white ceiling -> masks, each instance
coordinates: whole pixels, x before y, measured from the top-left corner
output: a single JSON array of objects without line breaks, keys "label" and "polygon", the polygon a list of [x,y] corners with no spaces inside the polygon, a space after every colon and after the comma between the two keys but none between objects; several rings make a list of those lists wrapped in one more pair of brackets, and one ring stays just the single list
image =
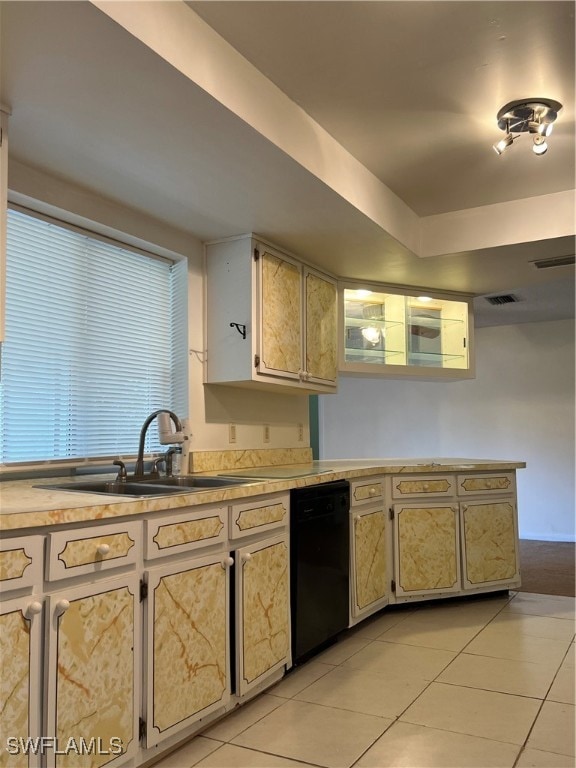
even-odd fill
[{"label": "white ceiling", "polygon": [[[421,259],[412,244],[339,189],[264,131],[235,112],[233,86],[221,100],[110,18],[106,3],[1,2],[2,102],[10,107],[10,168],[30,167],[83,187],[205,240],[254,231],[340,276],[484,294],[513,293],[520,302],[493,308],[482,297],[476,300],[478,325],[574,317],[574,267],[535,271],[532,260],[574,254],[573,233],[539,239],[517,233],[513,242],[445,251]],[[322,163],[321,128],[377,178],[383,190],[417,221],[574,189],[574,3],[549,0],[395,2],[391,0],[364,2],[220,2],[213,0],[184,5],[188,15],[199,15],[307,115]],[[534,156],[525,135],[499,158],[490,147],[502,135],[496,125],[496,110],[511,99],[539,96],[555,99],[563,104],[546,156]],[[193,48],[199,41],[183,39],[177,44]],[[140,3],[129,3],[133,17],[140,13]],[[269,94],[262,88],[262,107]]]}]

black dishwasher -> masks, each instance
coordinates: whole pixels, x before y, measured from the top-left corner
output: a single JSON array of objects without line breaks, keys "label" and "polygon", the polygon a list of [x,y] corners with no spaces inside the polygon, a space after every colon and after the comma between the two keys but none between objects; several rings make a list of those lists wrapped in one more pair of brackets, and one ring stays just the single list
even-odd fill
[{"label": "black dishwasher", "polygon": [[348,481],[335,481],[305,488],[292,490],[290,500],[290,539],[292,656],[294,664],[303,661],[331,643],[340,632],[349,626],[349,524],[350,490]]}]

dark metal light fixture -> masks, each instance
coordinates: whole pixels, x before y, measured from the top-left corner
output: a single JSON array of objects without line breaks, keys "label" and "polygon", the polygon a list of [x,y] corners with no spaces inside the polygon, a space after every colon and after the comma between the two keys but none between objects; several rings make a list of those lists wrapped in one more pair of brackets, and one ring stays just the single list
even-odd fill
[{"label": "dark metal light fixture", "polygon": [[[533,151],[536,155],[544,155],[548,148],[545,138],[551,134],[558,113],[562,108],[562,104],[553,100],[541,98],[528,99],[512,101],[503,106],[497,113],[497,122],[500,129],[506,132],[505,137],[492,146],[499,156],[523,133],[529,133],[534,136]],[[519,135],[513,135],[514,131]]]}]

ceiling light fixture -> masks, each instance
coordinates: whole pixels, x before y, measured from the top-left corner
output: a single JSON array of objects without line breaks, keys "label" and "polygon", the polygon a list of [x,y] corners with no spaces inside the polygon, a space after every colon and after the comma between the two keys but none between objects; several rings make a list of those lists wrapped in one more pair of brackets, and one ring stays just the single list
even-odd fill
[{"label": "ceiling light fixture", "polygon": [[[541,98],[534,98],[509,102],[500,109],[497,114],[498,127],[505,132],[505,137],[493,145],[495,152],[500,155],[523,133],[531,133],[534,137],[533,152],[537,155],[544,155],[549,147],[544,137],[548,137],[552,132],[553,124],[557,117],[558,113],[562,108],[562,104],[553,100]],[[513,135],[514,131],[518,135]]]},{"label": "ceiling light fixture", "polygon": [[519,137],[520,135],[514,136],[508,132],[503,139],[493,145],[493,148],[498,155],[501,155],[508,147],[512,145],[513,141]]}]

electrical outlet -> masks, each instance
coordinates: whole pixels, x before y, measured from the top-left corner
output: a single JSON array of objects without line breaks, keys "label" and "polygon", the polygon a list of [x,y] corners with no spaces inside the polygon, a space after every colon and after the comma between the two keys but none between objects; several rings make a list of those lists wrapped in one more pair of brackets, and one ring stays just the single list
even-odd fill
[{"label": "electrical outlet", "polygon": [[264,424],[263,427],[263,442],[265,443],[269,443],[270,441],[270,427],[268,424]]},{"label": "electrical outlet", "polygon": [[236,425],[234,424],[229,424],[229,443],[236,443]]},{"label": "electrical outlet", "polygon": [[304,427],[302,423],[298,424],[298,440],[299,442],[303,442],[304,438]]}]

